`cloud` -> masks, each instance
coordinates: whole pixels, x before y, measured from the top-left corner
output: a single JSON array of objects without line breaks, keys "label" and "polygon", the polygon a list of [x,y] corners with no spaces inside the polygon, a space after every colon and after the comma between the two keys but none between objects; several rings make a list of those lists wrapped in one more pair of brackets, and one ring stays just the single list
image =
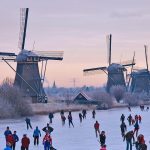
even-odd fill
[{"label": "cloud", "polygon": [[147,14],[140,11],[115,11],[111,13],[110,16],[111,18],[115,18],[122,19],[120,18],[125,19],[125,18],[128,19],[132,18],[130,19],[135,18],[142,18],[146,16],[147,16]]}]

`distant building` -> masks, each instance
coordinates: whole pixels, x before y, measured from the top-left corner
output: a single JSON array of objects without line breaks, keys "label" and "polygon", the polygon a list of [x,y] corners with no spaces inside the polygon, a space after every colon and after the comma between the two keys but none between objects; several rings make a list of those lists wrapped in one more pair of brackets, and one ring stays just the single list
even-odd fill
[{"label": "distant building", "polygon": [[79,92],[73,99],[74,104],[75,103],[84,104],[91,104],[95,101],[91,100],[93,99],[91,98],[86,94],[83,92]]}]

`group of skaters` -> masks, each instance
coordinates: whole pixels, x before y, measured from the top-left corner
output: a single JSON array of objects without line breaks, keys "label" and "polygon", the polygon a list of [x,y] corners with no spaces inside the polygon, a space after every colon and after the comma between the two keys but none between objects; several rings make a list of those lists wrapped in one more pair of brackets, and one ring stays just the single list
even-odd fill
[{"label": "group of skaters", "polygon": [[[126,141],[126,150],[132,150],[133,143],[134,145],[135,143],[136,150],[147,150],[147,146],[145,143],[144,135],[140,134],[138,136],[139,127],[142,121],[142,117],[141,115],[137,115],[133,116],[130,114],[126,117],[123,113],[120,118],[121,124],[120,126],[121,130],[121,134],[123,138],[123,141]],[[6,141],[6,148],[5,146],[4,150],[15,150],[17,142],[21,140],[21,146],[21,150],[29,150],[30,145],[30,141],[31,139],[26,135],[28,134],[23,134],[22,138],[20,139],[18,135],[17,136],[17,131],[15,131],[12,133],[8,126],[5,132],[4,133]],[[49,118],[49,122],[42,130],[45,134],[43,138],[43,142],[44,150],[56,150],[52,145],[52,139],[51,134],[53,131],[54,130],[50,125],[53,121],[54,115],[51,111],[48,116]],[[100,129],[100,123],[96,120],[94,124],[94,128],[97,139],[99,137],[98,143],[99,142],[101,147],[100,150],[106,150],[106,135],[105,131],[101,130]],[[66,117],[68,119],[68,123],[69,127],[74,127],[72,113],[73,112],[69,111],[68,115],[65,116],[65,114],[63,110],[61,110],[60,115],[61,120],[62,122],[62,126],[64,126],[66,121]],[[41,132],[37,125],[33,131],[33,137],[34,145],[37,146],[39,145],[39,139],[41,136]],[[87,112],[84,108],[79,114],[79,120],[81,124],[83,120],[86,119]],[[32,129],[33,129],[31,122],[29,118],[26,118],[25,120],[27,128],[27,130]],[[127,119],[129,126],[133,126],[134,128],[133,130],[129,131],[127,131],[127,126],[125,122]],[[95,119],[95,117],[96,113],[94,109],[92,112],[92,118]],[[141,111],[144,111],[144,108],[140,106]],[[129,111],[131,111],[131,109],[132,108],[128,107]],[[149,107],[147,107],[146,109],[148,112]],[[138,140],[135,140],[135,136],[136,138]]]},{"label": "group of skaters", "polygon": [[[147,145],[145,143],[144,135],[142,134],[138,134],[139,128],[140,130],[140,125],[142,121],[142,119],[141,115],[137,115],[133,116],[130,114],[127,118],[127,120],[129,124],[129,126],[133,126],[134,129],[130,131],[127,131],[127,125],[125,123],[126,118],[124,114],[122,114],[120,118],[121,124],[120,126],[121,130],[121,134],[123,138],[123,141],[127,140],[126,141],[126,150],[132,150],[132,146],[135,145],[136,149],[137,150],[147,150]],[[135,136],[136,138],[138,140],[135,140]]]},{"label": "group of skaters", "polygon": [[[23,138],[22,136],[21,140],[19,138],[19,136],[18,136],[16,131],[15,130],[12,134],[12,132],[9,127],[10,126],[8,126],[5,131],[4,133],[6,142],[6,148],[5,146],[4,150],[16,150],[16,143],[20,141],[21,141],[21,147],[20,149],[23,150],[29,150],[30,144],[30,138],[26,135],[28,134],[23,134]],[[44,131],[45,135],[44,135],[42,143],[43,143],[44,149],[45,150],[56,150],[52,145],[52,141],[51,132],[54,130],[49,124],[48,122],[47,125],[41,130]],[[39,145],[39,139],[41,136],[41,132],[37,125],[36,127],[33,131],[33,133],[34,145],[37,146]],[[26,120],[27,130],[30,128],[32,129],[31,123],[29,118],[27,118],[26,117],[25,122]]]}]

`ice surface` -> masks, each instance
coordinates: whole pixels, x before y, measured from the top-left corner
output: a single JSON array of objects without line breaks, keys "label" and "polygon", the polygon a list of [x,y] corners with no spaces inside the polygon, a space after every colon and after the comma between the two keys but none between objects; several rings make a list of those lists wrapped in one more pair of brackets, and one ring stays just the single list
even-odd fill
[{"label": "ice surface", "polygon": [[[107,150],[125,150],[126,148],[126,142],[123,142],[120,131],[120,117],[123,112],[127,118],[130,113],[127,108],[118,108],[120,109],[115,109],[100,111],[96,111],[96,119],[92,119],[92,115],[90,110],[87,113],[87,118],[80,124],[78,116],[79,112],[74,112],[72,113],[74,125],[75,125],[75,128],[71,127],[70,129],[68,126],[68,120],[66,120],[66,124],[63,128],[62,126],[59,113],[55,114],[52,126],[55,129],[52,133],[53,142],[53,146],[57,148],[57,150],[99,150],[100,146],[95,135],[95,132],[93,126],[96,120],[97,120],[99,121],[100,125],[100,129],[106,131],[106,135],[107,137],[106,142],[107,146]],[[40,143],[38,147],[33,145],[33,130],[27,130],[24,118],[21,119],[14,120],[8,119],[10,120],[1,120],[0,123],[0,150],[4,150],[3,149],[5,145],[5,139],[4,134],[3,134],[6,128],[6,126],[10,126],[11,131],[17,130],[20,140],[25,132],[30,138],[31,142],[29,150],[43,150],[42,139],[44,135],[44,133],[42,130],[42,136],[40,139]],[[139,133],[140,133],[144,134],[146,142],[148,146],[148,150],[150,149],[149,143],[150,137],[150,112],[141,112],[139,108],[132,108],[132,110],[131,115],[140,114],[142,115],[142,124],[140,124],[140,128]],[[48,121],[49,121],[48,116],[44,115],[45,116],[37,116],[31,117],[31,122],[34,129],[37,125],[38,125],[40,129],[44,127]],[[16,146],[16,150],[20,150],[20,141],[19,141]],[[128,130],[129,130],[133,129],[133,125],[132,127],[127,126]],[[126,119],[126,123],[128,126],[128,123]],[[66,116],[69,113],[65,113]],[[135,150],[135,147],[132,149]]]}]

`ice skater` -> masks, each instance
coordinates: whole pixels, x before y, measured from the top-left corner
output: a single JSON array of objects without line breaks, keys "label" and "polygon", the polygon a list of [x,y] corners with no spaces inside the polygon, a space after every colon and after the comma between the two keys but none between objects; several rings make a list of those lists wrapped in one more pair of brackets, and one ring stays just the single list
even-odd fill
[{"label": "ice skater", "polygon": [[73,121],[72,116],[70,112],[68,116],[69,128],[71,124],[74,128],[74,125],[72,121],[72,119]]},{"label": "ice skater", "polygon": [[127,119],[129,123],[129,127],[132,123],[132,118],[131,114],[130,114]]},{"label": "ice skater", "polygon": [[14,131],[13,135],[12,135],[14,139],[14,142],[12,146],[12,150],[15,150],[16,144],[19,140],[19,138],[16,131]]},{"label": "ice skater", "polygon": [[51,113],[50,111],[49,116],[50,123],[52,123],[52,118],[53,120],[54,116],[52,112]]},{"label": "ice skater", "polygon": [[42,130],[45,132],[49,132],[50,134],[54,129],[48,124],[50,123],[47,123],[47,127],[46,125]]},{"label": "ice skater", "polygon": [[[130,146],[130,150],[133,150],[132,149],[132,143],[135,143],[134,134],[134,132],[132,131],[130,131],[126,133],[124,137],[124,140],[123,141],[127,140],[126,141],[126,150],[129,150],[129,148]],[[133,141],[132,142],[132,140],[133,140]]]},{"label": "ice skater", "polygon": [[81,113],[79,113],[79,117],[80,123],[82,123],[82,119],[83,117]]},{"label": "ice skater", "polygon": [[39,144],[39,137],[41,137],[41,133],[39,129],[38,130],[38,126],[36,126],[36,128],[33,133],[34,142],[35,143],[33,144],[38,146]]},{"label": "ice skater", "polygon": [[105,131],[102,131],[100,135],[98,136],[100,136],[100,140],[101,146],[105,145],[106,139]]},{"label": "ice skater", "polygon": [[136,120],[134,127],[134,135],[136,132],[136,138],[138,136],[139,126],[138,120]]},{"label": "ice skater", "polygon": [[83,109],[82,112],[83,119],[86,119],[86,115],[87,113],[85,109]]},{"label": "ice skater", "polygon": [[29,150],[30,139],[28,138],[26,134],[24,134],[22,139],[21,142],[21,150]]},{"label": "ice skater", "polygon": [[92,118],[95,119],[95,118],[96,113],[94,109],[92,112]]},{"label": "ice skater", "polygon": [[96,137],[97,137],[99,133],[100,135],[100,131],[99,127],[100,129],[100,125],[97,120],[94,125],[94,126]]},{"label": "ice skater", "polygon": [[29,118],[26,118],[25,121],[27,126],[27,130],[28,130],[30,126],[31,130],[32,128],[31,122]]},{"label": "ice skater", "polygon": [[121,134],[123,138],[124,137],[126,130],[127,132],[127,127],[125,123],[126,122],[122,122],[120,126],[121,130]]},{"label": "ice skater", "polygon": [[125,119],[125,115],[123,113],[120,118],[120,119],[123,123]]}]

